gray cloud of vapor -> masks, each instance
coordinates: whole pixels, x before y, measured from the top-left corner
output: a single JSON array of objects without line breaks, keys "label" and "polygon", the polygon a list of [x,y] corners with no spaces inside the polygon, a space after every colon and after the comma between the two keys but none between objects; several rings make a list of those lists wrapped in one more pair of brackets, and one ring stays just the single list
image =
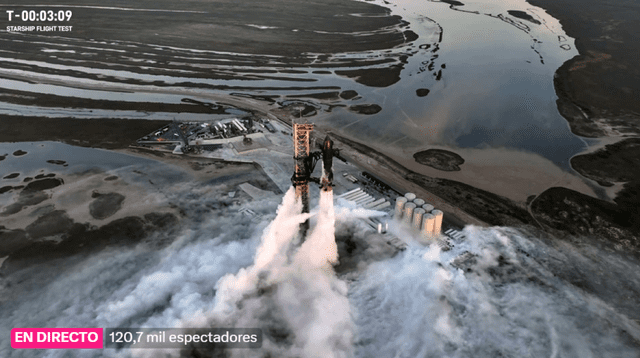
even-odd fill
[{"label": "gray cloud of vapor", "polygon": [[[585,244],[579,247],[558,240],[510,228],[465,228],[466,240],[455,242],[452,251],[442,252],[437,245],[422,245],[407,231],[392,225],[393,234],[409,242],[407,250],[396,254],[383,237],[367,230],[357,218],[381,214],[363,211],[338,200],[335,209],[324,195],[310,214],[302,216],[290,190],[280,203],[268,200],[229,199],[225,194],[228,187],[205,188],[178,187],[170,200],[185,209],[194,222],[163,247],[152,243],[168,239],[163,232],[127,250],[106,250],[89,257],[74,257],[52,264],[59,268],[50,272],[23,272],[44,278],[21,301],[0,306],[3,331],[0,340],[0,357],[170,357],[189,356],[190,352],[177,350],[23,351],[10,349],[8,330],[13,327],[262,327],[266,339],[261,350],[228,350],[217,356],[338,357],[494,357],[498,356],[565,357],[638,357],[640,336],[638,307],[630,297],[640,294],[640,264]],[[296,234],[299,223],[310,217],[311,231],[303,243]],[[262,216],[250,220],[236,211],[244,204]]]},{"label": "gray cloud of vapor", "polygon": [[[466,241],[456,243],[451,251],[442,252],[437,245],[424,246],[413,242],[404,253],[391,259],[371,264],[349,288],[349,299],[353,309],[358,333],[355,347],[356,357],[386,356],[405,357],[638,357],[640,350],[640,325],[624,313],[621,307],[597,294],[583,290],[560,278],[562,269],[588,271],[617,270],[609,274],[619,276],[618,283],[639,289],[640,265],[615,258],[617,265],[610,265],[605,254],[590,257],[582,250],[567,244],[555,245],[514,229],[466,227]],[[564,268],[551,266],[548,261],[560,258]],[[598,276],[585,278],[597,281]]]}]

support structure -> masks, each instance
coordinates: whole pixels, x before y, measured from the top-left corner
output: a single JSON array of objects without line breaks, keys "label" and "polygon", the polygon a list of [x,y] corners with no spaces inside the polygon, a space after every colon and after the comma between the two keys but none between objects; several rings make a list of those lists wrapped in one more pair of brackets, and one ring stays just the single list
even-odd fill
[{"label": "support structure", "polygon": [[[308,184],[311,171],[309,160],[310,150],[310,132],[313,131],[314,125],[312,124],[298,124],[294,123],[293,126],[294,158],[295,166],[294,174],[292,178],[292,184],[294,185],[296,192],[296,199],[301,200],[303,208],[302,209],[302,213],[309,213],[309,188]],[[308,223],[305,221],[303,229],[308,228]]]},{"label": "support structure", "polygon": [[[340,152],[333,147],[333,142],[327,135],[321,147],[321,151],[310,152],[310,136],[314,128],[314,124],[301,124],[293,123],[294,160],[295,166],[294,173],[291,179],[296,192],[296,200],[302,201],[302,213],[309,213],[309,180],[319,184],[322,191],[331,193],[333,184],[333,171],[332,164],[333,156],[338,156]],[[314,170],[315,166],[321,158],[323,162],[322,178],[310,177]],[[302,236],[305,236],[309,226],[308,221],[305,221],[301,226]]]}]

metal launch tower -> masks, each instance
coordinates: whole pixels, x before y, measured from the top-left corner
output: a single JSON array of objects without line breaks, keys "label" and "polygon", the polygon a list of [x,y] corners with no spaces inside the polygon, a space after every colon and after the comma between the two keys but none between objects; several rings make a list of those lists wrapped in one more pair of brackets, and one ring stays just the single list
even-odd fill
[{"label": "metal launch tower", "polygon": [[[323,191],[331,191],[333,178],[332,165],[333,156],[339,156],[339,150],[333,148],[333,141],[327,136],[324,141],[319,152],[310,152],[310,134],[314,128],[314,124],[299,124],[293,123],[294,156],[295,169],[291,180],[296,192],[296,199],[302,201],[302,213],[309,213],[309,180],[318,183]],[[321,158],[323,162],[323,171],[321,180],[311,176],[316,164]],[[309,226],[308,221],[305,221],[301,226],[303,238]]]},{"label": "metal launch tower", "polygon": [[307,214],[309,211],[309,192],[308,181],[309,181],[312,168],[310,168],[310,143],[310,132],[313,131],[314,125],[312,124],[299,124],[293,123],[293,135],[295,170],[292,178],[292,182],[296,190],[296,199],[301,199],[303,207],[302,212]]}]

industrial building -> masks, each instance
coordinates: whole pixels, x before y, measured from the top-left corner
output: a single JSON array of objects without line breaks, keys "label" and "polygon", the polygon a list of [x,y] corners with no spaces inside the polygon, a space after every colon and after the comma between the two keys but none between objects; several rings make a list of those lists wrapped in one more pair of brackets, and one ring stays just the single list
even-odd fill
[{"label": "industrial building", "polygon": [[191,152],[213,151],[222,147],[227,144],[241,143],[245,145],[260,141],[264,136],[263,131],[256,126],[256,121],[262,128],[266,128],[265,123],[272,127],[266,119],[255,119],[251,116],[244,118],[229,118],[217,121],[203,122],[179,122],[175,121],[164,127],[137,140],[138,145],[151,147],[158,149],[169,150],[177,154]]}]

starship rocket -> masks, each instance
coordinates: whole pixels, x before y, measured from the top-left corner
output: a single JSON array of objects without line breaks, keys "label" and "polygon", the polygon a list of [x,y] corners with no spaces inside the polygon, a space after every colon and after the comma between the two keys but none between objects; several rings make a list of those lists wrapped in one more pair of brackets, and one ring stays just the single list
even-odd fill
[{"label": "starship rocket", "polygon": [[332,167],[333,157],[337,151],[333,148],[334,143],[327,135],[323,143],[322,148],[322,160],[323,162],[321,183],[321,190],[326,191],[332,191],[333,171]]}]

